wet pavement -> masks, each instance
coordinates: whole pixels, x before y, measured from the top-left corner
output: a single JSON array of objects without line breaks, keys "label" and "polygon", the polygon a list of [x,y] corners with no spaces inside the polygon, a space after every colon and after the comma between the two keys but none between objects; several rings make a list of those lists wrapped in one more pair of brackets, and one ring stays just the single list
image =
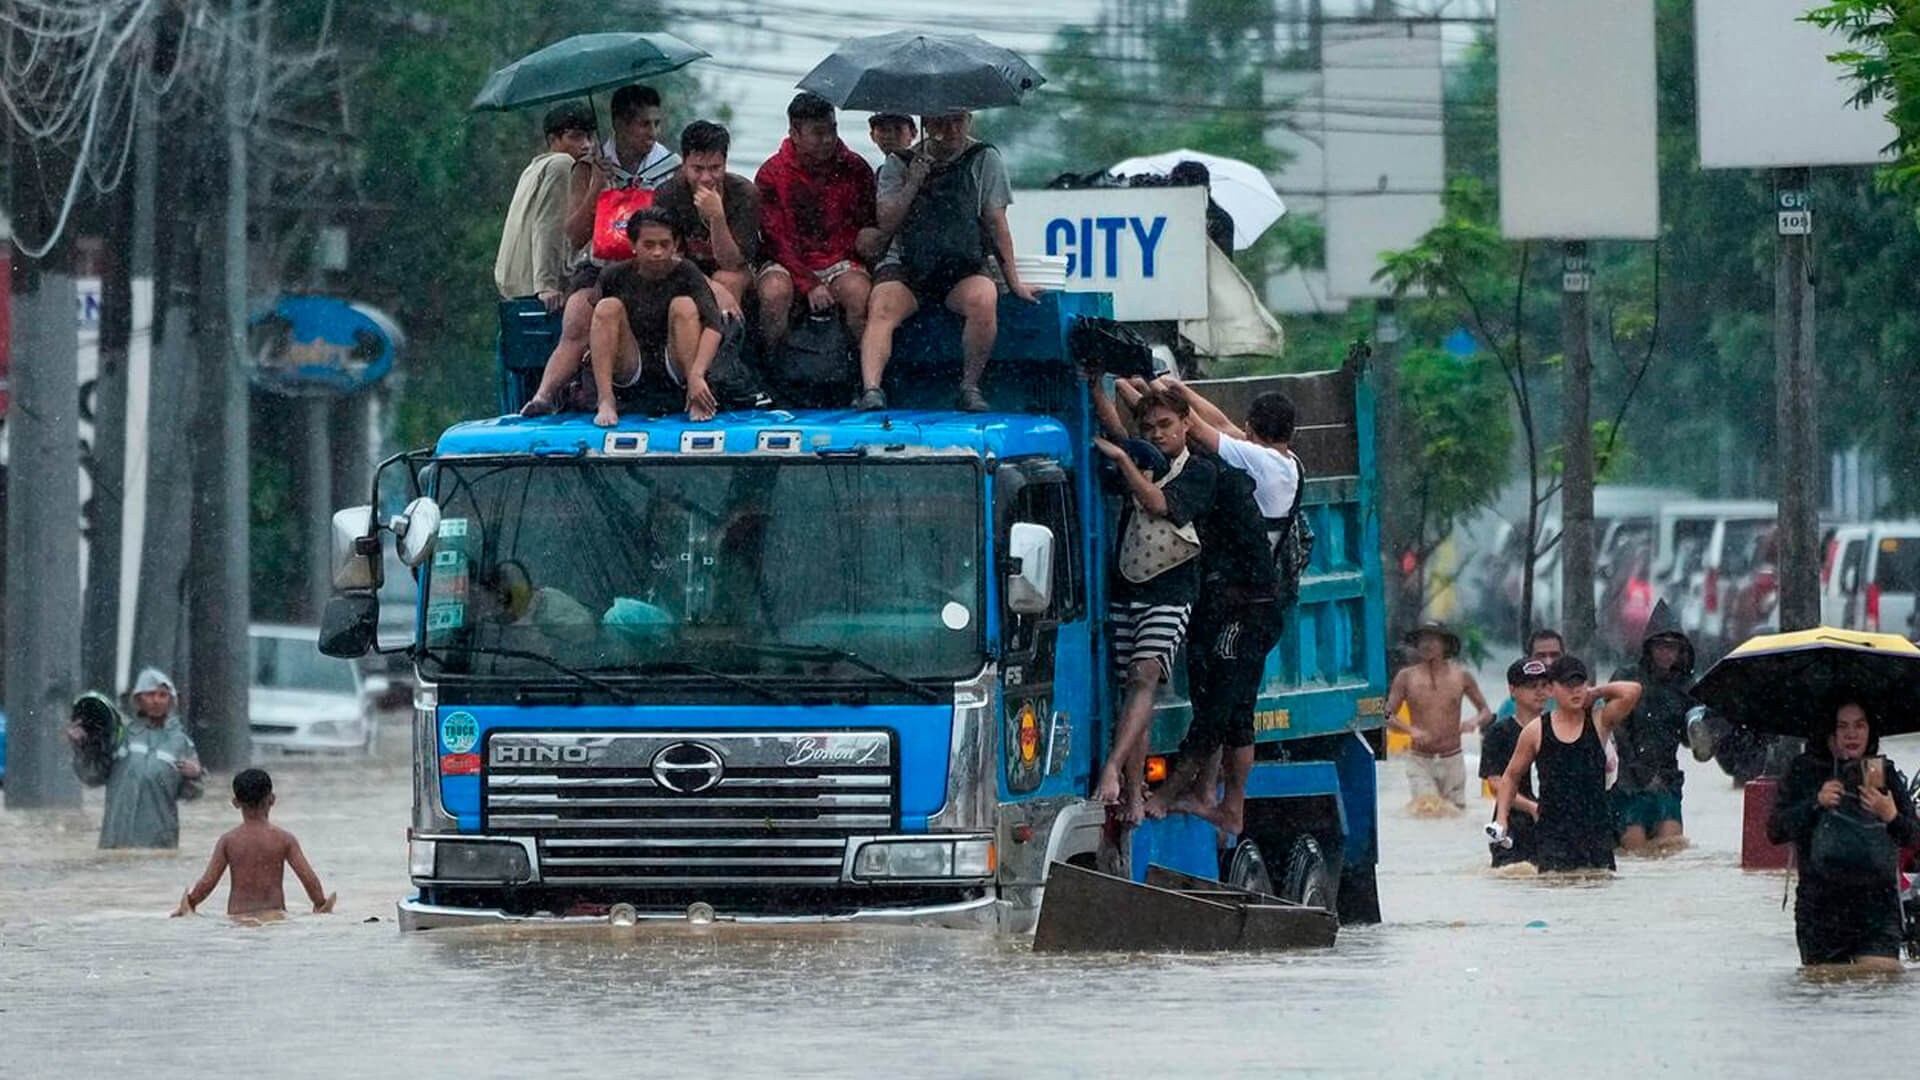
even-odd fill
[{"label": "wet pavement", "polygon": [[[1738,870],[1740,797],[1713,766],[1689,765],[1685,805],[1693,849],[1662,861],[1626,860],[1610,880],[1573,882],[1498,877],[1487,870],[1480,828],[1490,804],[1474,799],[1466,816],[1430,821],[1409,816],[1400,765],[1383,764],[1382,927],[1346,928],[1334,950],[1274,956],[1035,956],[1022,944],[941,931],[733,927],[397,933],[392,903],[407,890],[403,833],[409,795],[402,733],[388,729],[380,761],[268,759],[280,801],[273,819],[297,833],[329,890],[341,893],[339,914],[243,928],[213,914],[171,921],[166,916],[236,812],[215,796],[185,807],[179,856],[98,853],[99,792],[79,815],[0,814],[0,1076],[205,1075],[244,1071],[271,1076],[1082,1076],[1463,1075],[1518,1068],[1535,1075],[1780,1075],[1828,1071],[1841,1061],[1899,1065],[1897,1032],[1920,1014],[1916,980],[1818,981],[1799,974],[1782,876]],[[1898,762],[1920,766],[1920,739],[1890,739],[1886,751]],[[204,909],[224,910],[224,885]]]}]

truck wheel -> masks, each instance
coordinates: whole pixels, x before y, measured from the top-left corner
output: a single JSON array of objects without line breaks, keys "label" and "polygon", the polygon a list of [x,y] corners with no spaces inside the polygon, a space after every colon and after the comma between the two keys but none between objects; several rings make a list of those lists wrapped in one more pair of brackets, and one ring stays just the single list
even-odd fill
[{"label": "truck wheel", "polygon": [[1296,838],[1287,860],[1280,897],[1303,906],[1316,907],[1330,911],[1336,910],[1336,894],[1329,865],[1318,842],[1311,836],[1303,835]]},{"label": "truck wheel", "polygon": [[1269,896],[1277,896],[1269,869],[1257,843],[1243,838],[1236,846],[1229,857],[1223,883],[1233,888]]}]

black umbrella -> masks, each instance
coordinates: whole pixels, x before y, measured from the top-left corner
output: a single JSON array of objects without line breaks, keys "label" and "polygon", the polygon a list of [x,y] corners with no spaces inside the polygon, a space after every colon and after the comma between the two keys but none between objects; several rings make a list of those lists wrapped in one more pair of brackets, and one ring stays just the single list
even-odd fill
[{"label": "black umbrella", "polygon": [[1804,738],[1816,721],[1825,721],[1841,698],[1852,698],[1874,715],[1876,731],[1883,736],[1920,731],[1920,649],[1899,636],[1825,628],[1751,638],[1713,666],[1691,691],[1693,697],[1733,722],[1757,731]]},{"label": "black umbrella", "polygon": [[840,107],[863,111],[934,115],[1019,104],[1025,94],[1047,80],[1017,54],[972,35],[898,32],[848,39],[797,84],[800,89],[811,91]]}]

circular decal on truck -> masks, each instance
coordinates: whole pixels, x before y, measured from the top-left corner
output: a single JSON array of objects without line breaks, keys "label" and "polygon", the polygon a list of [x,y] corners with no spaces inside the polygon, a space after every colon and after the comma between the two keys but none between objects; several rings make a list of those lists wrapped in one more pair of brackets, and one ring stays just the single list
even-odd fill
[{"label": "circular decal on truck", "polygon": [[464,711],[457,711],[444,716],[439,727],[441,740],[446,753],[463,754],[471,752],[477,744],[479,735],[477,722],[473,715]]}]

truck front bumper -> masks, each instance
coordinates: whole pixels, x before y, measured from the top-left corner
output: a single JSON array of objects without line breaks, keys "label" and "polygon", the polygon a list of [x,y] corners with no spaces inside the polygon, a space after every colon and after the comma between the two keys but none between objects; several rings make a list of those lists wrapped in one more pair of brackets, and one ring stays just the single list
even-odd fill
[{"label": "truck front bumper", "polygon": [[[1012,923],[1010,902],[989,895],[948,904],[866,909],[818,915],[792,914],[734,914],[715,912],[714,922],[775,925],[840,924],[894,925],[996,932]],[[550,927],[555,926],[604,927],[611,924],[607,915],[521,915],[498,909],[458,907],[428,904],[415,897],[400,901],[396,910],[401,931],[490,926]],[[638,921],[658,923],[688,922],[685,912],[638,912],[634,915]]]}]

